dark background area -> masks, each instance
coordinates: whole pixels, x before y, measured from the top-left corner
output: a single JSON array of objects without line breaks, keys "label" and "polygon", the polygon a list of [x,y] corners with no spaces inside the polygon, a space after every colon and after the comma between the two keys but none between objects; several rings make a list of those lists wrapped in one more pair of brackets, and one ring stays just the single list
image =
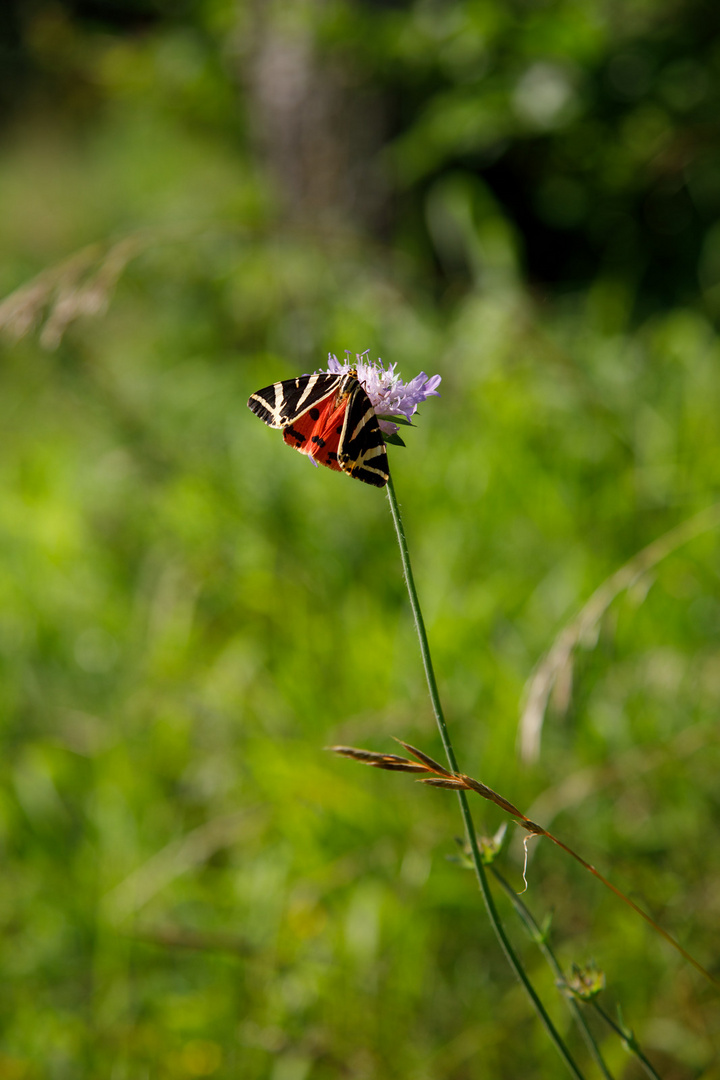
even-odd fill
[{"label": "dark background area", "polygon": [[[225,110],[215,103],[215,120],[240,142],[251,130],[283,190],[287,212],[311,220],[335,213],[351,227],[369,228],[391,246],[405,236],[440,290],[465,267],[437,262],[423,220],[428,192],[447,175],[475,178],[495,201],[515,233],[526,279],[544,297],[585,287],[601,276],[617,277],[633,291],[637,318],[672,304],[703,301],[714,316],[715,254],[712,228],[720,211],[718,73],[720,69],[720,13],[708,2],[631,4],[509,3],[310,3],[304,16],[302,62],[295,42],[289,46],[283,20],[272,4],[239,4],[232,45],[217,32],[218,21],[232,28],[231,6],[193,2],[10,2],[4,6],[0,30],[3,61],[0,81],[4,126],[21,121],[26,109],[61,109],[66,119],[92,124],[109,101],[91,74],[88,47],[167,33],[185,33],[226,85]],[[263,64],[283,66],[283,55],[304,88],[286,99],[279,79],[271,92],[262,76]],[[330,89],[354,99],[348,112],[312,97]],[[369,171],[377,172],[373,191],[360,191]],[[326,173],[341,161],[345,175]],[[268,147],[268,129],[280,142]]]}]

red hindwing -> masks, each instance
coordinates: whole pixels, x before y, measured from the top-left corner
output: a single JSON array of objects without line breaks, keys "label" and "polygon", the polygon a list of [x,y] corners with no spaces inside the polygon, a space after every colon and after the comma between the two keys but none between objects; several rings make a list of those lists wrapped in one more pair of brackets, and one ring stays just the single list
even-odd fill
[{"label": "red hindwing", "polygon": [[291,424],[283,429],[283,438],[286,443],[313,458],[319,463],[337,471],[342,471],[338,459],[338,449],[349,398],[347,394],[342,395],[338,401],[336,391],[332,391],[325,399],[320,401]]}]

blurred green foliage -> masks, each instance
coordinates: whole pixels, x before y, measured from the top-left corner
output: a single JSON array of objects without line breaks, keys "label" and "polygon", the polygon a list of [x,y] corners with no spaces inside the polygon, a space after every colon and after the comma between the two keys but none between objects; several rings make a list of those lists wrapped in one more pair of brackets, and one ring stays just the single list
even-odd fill
[{"label": "blurred green foliage", "polygon": [[[561,1066],[497,950],[472,879],[449,860],[460,824],[453,798],[324,755],[334,741],[390,750],[394,734],[440,756],[383,494],[311,466],[246,411],[247,395],[268,382],[322,366],[326,353],[369,348],[404,372],[442,373],[442,392],[391,458],[445,705],[462,766],[528,811],[541,798],[545,823],[645,906],[707,966],[716,966],[720,665],[717,537],[709,533],[678,550],[609,610],[596,645],[577,655],[570,711],[549,710],[539,764],[521,765],[515,746],[524,683],[559,631],[597,585],[647,543],[716,500],[720,489],[720,349],[714,324],[719,276],[717,9],[706,3],[423,3],[405,4],[77,3],[9,5],[2,40],[18,79],[4,83],[5,123],[0,162],[0,286],[3,296],[89,243],[136,235],[138,247],[100,318],[82,317],[69,269],[23,301],[39,332],[3,342],[0,442],[0,852],[2,857],[0,1076],[13,1080],[68,1077],[431,1078],[560,1076]],[[707,986],[632,914],[554,848],[534,845],[526,900],[540,921],[552,908],[555,946],[566,969],[593,956],[607,976],[606,1009],[616,1006],[665,1077],[717,1076],[719,1009]],[[318,113],[310,170],[274,150],[305,151],[280,123],[275,148],[263,146],[260,59],[290,40],[308,79],[353,76],[340,86],[377,126],[349,131],[358,144],[377,184],[369,203],[324,174],[339,129]],[[588,1076],[595,1075],[549,972],[501,897],[498,902],[533,978]],[[615,1036],[596,1029],[614,1076],[639,1076]],[[491,834],[502,821],[496,809],[477,805],[478,827]],[[61,309],[70,328],[50,340],[41,327]],[[519,855],[511,844],[501,867],[521,887]],[[338,196],[318,211],[318,189]]]}]

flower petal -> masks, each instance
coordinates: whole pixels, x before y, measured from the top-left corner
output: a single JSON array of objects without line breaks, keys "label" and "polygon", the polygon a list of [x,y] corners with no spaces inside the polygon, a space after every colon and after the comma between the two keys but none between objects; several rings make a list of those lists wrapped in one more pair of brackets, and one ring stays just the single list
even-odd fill
[{"label": "flower petal", "polygon": [[369,349],[360,354],[356,354],[354,363],[350,359],[350,352],[346,352],[347,360],[341,364],[333,353],[328,355],[328,373],[345,374],[352,368],[356,369],[358,379],[363,386],[375,411],[384,418],[378,421],[382,431],[389,436],[398,431],[398,425],[385,418],[394,416],[409,421],[420,405],[430,396],[439,396],[437,389],[441,381],[441,375],[427,376],[423,371],[406,384],[397,372],[395,363],[385,366],[380,358],[374,363],[368,360]]}]

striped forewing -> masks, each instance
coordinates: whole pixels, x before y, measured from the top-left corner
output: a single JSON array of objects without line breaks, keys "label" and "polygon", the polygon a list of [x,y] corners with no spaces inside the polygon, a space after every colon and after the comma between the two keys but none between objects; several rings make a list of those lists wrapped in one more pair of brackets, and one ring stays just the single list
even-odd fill
[{"label": "striped forewing", "polygon": [[375,413],[369,398],[358,381],[352,390],[345,415],[345,420],[338,450],[338,459],[341,469],[355,478],[377,487],[384,487],[389,479],[388,463],[384,439]]},{"label": "striped forewing", "polygon": [[313,375],[307,375],[273,384],[258,391],[251,395],[248,401],[248,407],[267,424],[274,428],[283,428],[291,424],[332,393],[339,391],[338,398],[346,387],[340,386],[351,378],[349,376],[322,373]]}]

